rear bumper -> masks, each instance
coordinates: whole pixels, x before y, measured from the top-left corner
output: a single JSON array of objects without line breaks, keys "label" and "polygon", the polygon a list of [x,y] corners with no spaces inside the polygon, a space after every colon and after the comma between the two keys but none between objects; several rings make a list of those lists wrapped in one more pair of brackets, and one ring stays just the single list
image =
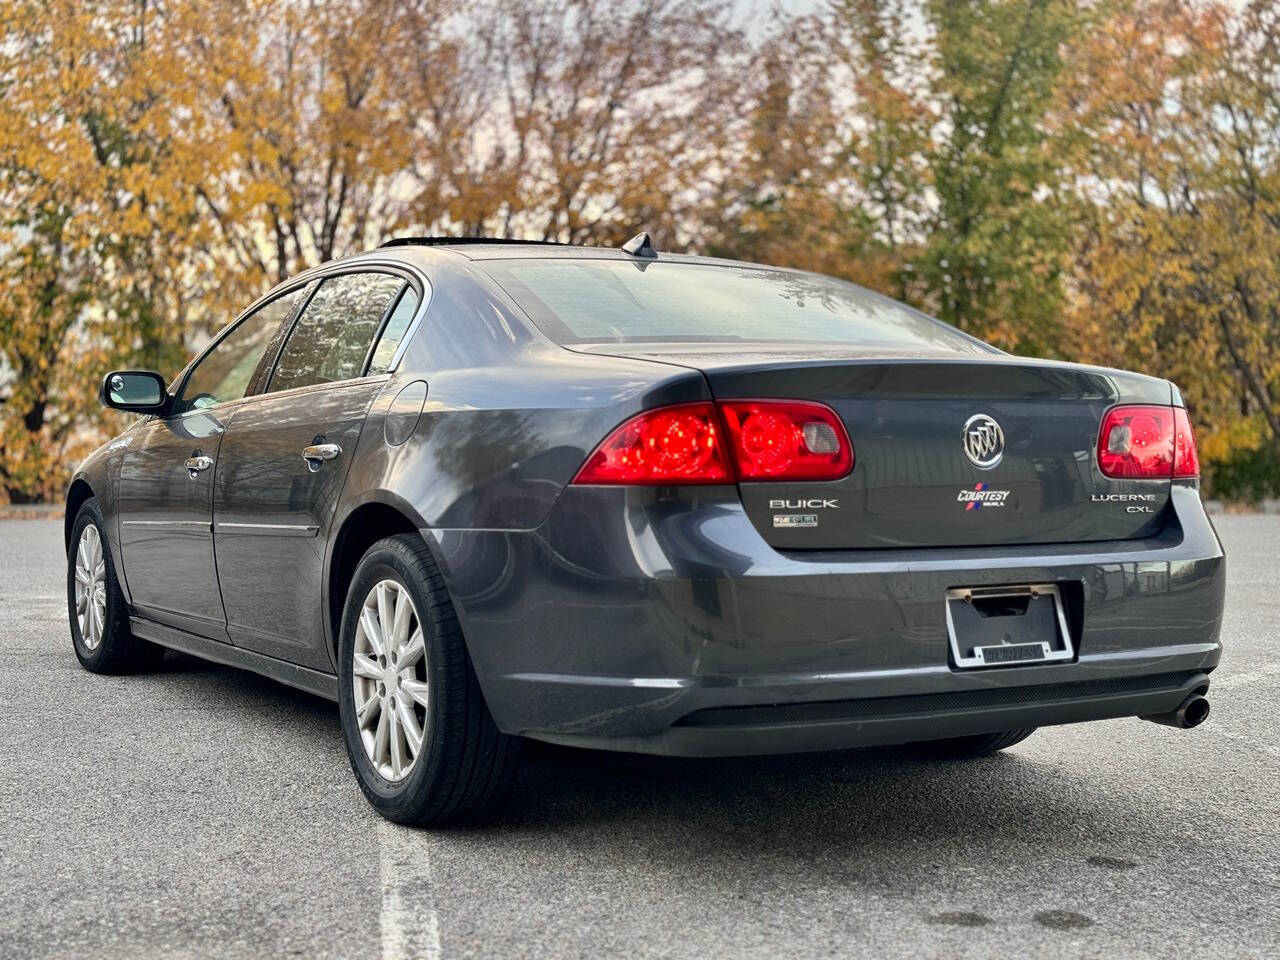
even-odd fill
[{"label": "rear bumper", "polygon": [[[700,756],[834,749],[1153,713],[1174,709],[1191,690],[1203,689],[1218,659],[1225,570],[1223,551],[1193,488],[1175,487],[1169,522],[1157,537],[1136,541],[1012,548],[990,547],[782,554],[764,544],[731,490],[686,488],[678,491],[570,487],[544,525],[533,531],[429,531],[448,579],[486,700],[501,730],[556,742],[611,749]],[[1072,662],[957,670],[950,663],[943,598],[948,587],[1039,582],[1068,584],[1079,601],[1072,617],[1078,655]]]},{"label": "rear bumper", "polygon": [[1192,692],[1206,693],[1210,684],[1207,672],[1159,674],[1102,680],[961,691],[952,693],[750,707],[711,708],[690,714],[659,733],[642,736],[585,736],[577,734],[531,733],[536,738],[565,745],[689,757],[730,756],[829,750],[933,740],[1076,722],[1164,713],[1176,709]]}]

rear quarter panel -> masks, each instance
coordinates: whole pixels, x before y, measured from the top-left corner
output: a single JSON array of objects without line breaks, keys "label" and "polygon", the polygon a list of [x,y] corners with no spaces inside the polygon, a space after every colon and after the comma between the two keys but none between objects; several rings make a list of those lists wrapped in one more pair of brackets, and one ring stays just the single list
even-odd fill
[{"label": "rear quarter panel", "polygon": [[362,505],[375,502],[393,506],[417,526],[432,545],[466,632],[467,614],[454,565],[465,566],[465,577],[501,581],[507,560],[501,549],[456,553],[441,545],[453,531],[495,531],[482,542],[495,545],[504,531],[532,531],[539,527],[588,454],[616,425],[647,406],[704,399],[710,395],[702,374],[680,366],[618,357],[591,357],[567,351],[533,332],[501,292],[464,266],[448,263],[428,272],[433,299],[398,368],[371,406],[336,513],[334,529]]},{"label": "rear quarter panel", "polygon": [[[619,422],[646,406],[700,399],[710,395],[702,374],[684,367],[629,358],[584,356],[550,343],[527,322],[513,303],[483,275],[455,255],[436,254],[426,266],[432,292],[426,315],[413,334],[395,374],[373,404],[346,487],[347,509],[380,490],[411,504],[425,525],[435,528],[492,528],[529,529],[538,526],[592,448]],[[402,422],[407,411],[392,408],[402,390],[414,383],[425,383],[426,396],[415,424],[392,423],[388,440],[387,416]]]}]

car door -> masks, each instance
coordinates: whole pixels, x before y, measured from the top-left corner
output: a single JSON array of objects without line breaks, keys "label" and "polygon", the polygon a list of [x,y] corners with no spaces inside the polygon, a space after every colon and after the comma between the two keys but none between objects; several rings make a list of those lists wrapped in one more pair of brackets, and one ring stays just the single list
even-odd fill
[{"label": "car door", "polygon": [[216,639],[227,640],[224,612],[217,578],[212,533],[212,494],[221,444],[236,403],[241,400],[268,360],[269,346],[290,318],[299,292],[294,290],[270,301],[234,324],[180,377],[169,415],[144,423],[122,457],[119,490],[120,540],[124,571],[133,605],[140,616]]},{"label": "car door", "polygon": [[237,645],[314,669],[332,671],[321,592],[325,546],[338,501],[370,405],[384,385],[395,342],[405,333],[421,295],[399,275],[367,271],[335,274],[324,278],[300,313],[284,343],[264,391],[240,404],[223,438],[214,490],[214,542],[229,636]]}]

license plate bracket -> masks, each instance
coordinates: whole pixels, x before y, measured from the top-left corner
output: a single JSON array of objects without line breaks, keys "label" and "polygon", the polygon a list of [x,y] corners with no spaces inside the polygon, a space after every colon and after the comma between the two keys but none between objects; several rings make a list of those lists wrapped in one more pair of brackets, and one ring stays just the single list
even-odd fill
[{"label": "license plate bracket", "polygon": [[962,669],[1024,665],[1072,660],[1075,653],[1060,590],[1053,583],[1011,586],[956,588],[946,590],[946,616],[951,652],[955,666]]}]

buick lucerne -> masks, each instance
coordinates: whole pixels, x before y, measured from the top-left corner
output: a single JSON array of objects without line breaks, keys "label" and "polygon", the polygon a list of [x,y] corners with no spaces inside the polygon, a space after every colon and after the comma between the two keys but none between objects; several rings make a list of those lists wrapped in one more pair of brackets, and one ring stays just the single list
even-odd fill
[{"label": "buick lucerne", "polygon": [[894,301],[823,275],[656,251],[643,234],[620,249],[477,240],[410,238],[299,274],[244,310],[172,381],[152,371],[112,371],[101,384],[101,403],[139,416],[77,470],[67,496],[68,605],[75,656],[94,673],[147,669],[169,648],[253,671],[337,701],[350,766],[372,806],[395,822],[442,822],[489,808],[512,781],[522,740],[697,758],[925,742],[933,754],[974,758],[1011,746],[1046,725],[1136,716],[1187,729],[1205,720],[1210,673],[1220,660],[1224,552],[1200,501],[1197,452],[1183,397],[1170,381],[1117,370],[1012,356]]}]

